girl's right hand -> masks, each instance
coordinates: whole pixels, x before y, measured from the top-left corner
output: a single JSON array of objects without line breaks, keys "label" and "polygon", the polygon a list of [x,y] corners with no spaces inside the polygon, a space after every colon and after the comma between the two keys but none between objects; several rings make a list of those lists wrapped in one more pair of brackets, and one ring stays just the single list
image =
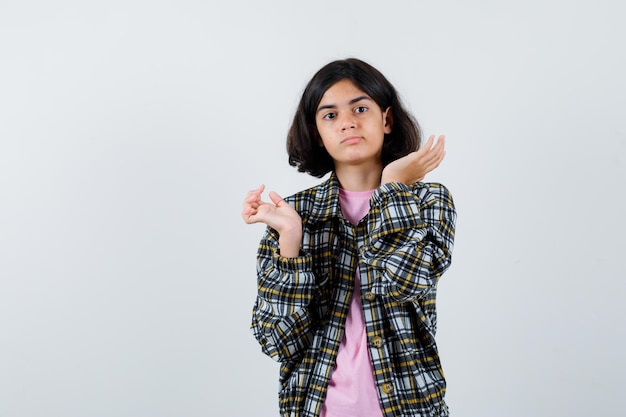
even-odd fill
[{"label": "girl's right hand", "polygon": [[261,201],[261,195],[266,187],[262,185],[258,188],[248,192],[243,204],[242,217],[245,223],[250,224],[261,222],[275,229],[279,234],[280,255],[287,257],[294,257],[298,256],[302,234],[302,223],[301,218],[295,209],[282,199],[282,197],[273,191],[268,194],[272,203]]},{"label": "girl's right hand", "polygon": [[261,201],[261,195],[266,187],[262,184],[259,188],[248,192],[243,204],[242,217],[247,224],[251,224],[261,222],[277,230],[279,233],[288,231],[295,228],[301,228],[301,219],[298,213],[286,202],[275,192],[271,191],[269,194],[272,203]]}]

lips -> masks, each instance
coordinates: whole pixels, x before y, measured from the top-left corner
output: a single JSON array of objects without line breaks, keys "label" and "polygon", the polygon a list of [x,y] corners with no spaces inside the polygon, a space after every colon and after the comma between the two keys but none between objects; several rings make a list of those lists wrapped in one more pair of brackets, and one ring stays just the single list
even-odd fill
[{"label": "lips", "polygon": [[349,137],[342,140],[341,143],[344,144],[348,145],[357,143],[362,140],[362,138],[357,136],[351,136],[353,137]]}]

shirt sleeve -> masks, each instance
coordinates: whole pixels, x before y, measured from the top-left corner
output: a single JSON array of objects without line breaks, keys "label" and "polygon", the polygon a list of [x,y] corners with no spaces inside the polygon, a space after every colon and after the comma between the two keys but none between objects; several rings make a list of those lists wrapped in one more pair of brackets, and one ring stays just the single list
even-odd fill
[{"label": "shirt sleeve", "polygon": [[456,213],[453,201],[449,192],[443,185],[419,183],[410,186],[400,183],[387,183],[378,188],[372,196],[372,206],[369,232],[370,240],[361,250],[364,261],[379,271],[378,278],[372,288],[373,293],[389,296],[400,302],[414,301],[423,297],[436,285],[439,278],[450,267],[454,238]]},{"label": "shirt sleeve", "polygon": [[315,279],[312,269],[312,255],[301,253],[299,257],[293,258],[280,257],[278,241],[278,232],[268,227],[263,238],[259,244],[257,269],[258,287],[258,294],[253,310],[251,329],[255,337],[260,344],[263,352],[277,361],[293,360],[298,358],[309,345],[312,338],[311,314],[308,308],[315,290]]}]

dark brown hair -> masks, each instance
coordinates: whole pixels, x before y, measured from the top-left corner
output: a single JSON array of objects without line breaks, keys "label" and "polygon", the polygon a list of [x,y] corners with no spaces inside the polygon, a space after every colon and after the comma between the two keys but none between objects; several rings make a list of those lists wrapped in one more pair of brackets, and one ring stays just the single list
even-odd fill
[{"label": "dark brown hair", "polygon": [[418,149],[421,143],[421,129],[414,117],[404,108],[394,87],[376,68],[358,59],[350,58],[349,59],[333,61],[321,68],[312,78],[307,85],[300,100],[287,136],[287,150],[289,157],[289,164],[297,168],[299,172],[306,172],[315,177],[321,177],[334,169],[334,162],[324,147],[320,146],[321,139],[318,132],[315,117],[318,105],[325,92],[333,85],[342,80],[348,79],[375,101],[382,111],[390,107],[393,122],[391,133],[385,134],[382,152],[382,160],[383,166]]}]

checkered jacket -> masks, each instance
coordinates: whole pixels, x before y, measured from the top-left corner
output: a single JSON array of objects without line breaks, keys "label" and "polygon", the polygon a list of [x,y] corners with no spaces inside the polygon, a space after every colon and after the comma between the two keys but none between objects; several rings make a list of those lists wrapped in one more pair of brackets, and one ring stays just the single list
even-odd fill
[{"label": "checkered jacket", "polygon": [[410,186],[399,183],[384,184],[373,192],[368,215],[356,227],[341,216],[337,177],[332,173],[329,180],[286,199],[302,217],[303,237],[299,258],[280,257],[277,231],[268,227],[259,245],[257,270],[258,294],[254,307],[251,328],[264,353],[280,362],[279,401],[281,416],[298,417],[317,417],[320,413],[341,340],[352,295],[357,263],[360,271],[360,289],[370,357],[381,407],[385,417],[449,416],[444,400],[446,385],[435,341],[437,323],[435,300],[438,280],[451,263],[456,213],[451,195],[443,185],[432,183],[416,183]]}]

